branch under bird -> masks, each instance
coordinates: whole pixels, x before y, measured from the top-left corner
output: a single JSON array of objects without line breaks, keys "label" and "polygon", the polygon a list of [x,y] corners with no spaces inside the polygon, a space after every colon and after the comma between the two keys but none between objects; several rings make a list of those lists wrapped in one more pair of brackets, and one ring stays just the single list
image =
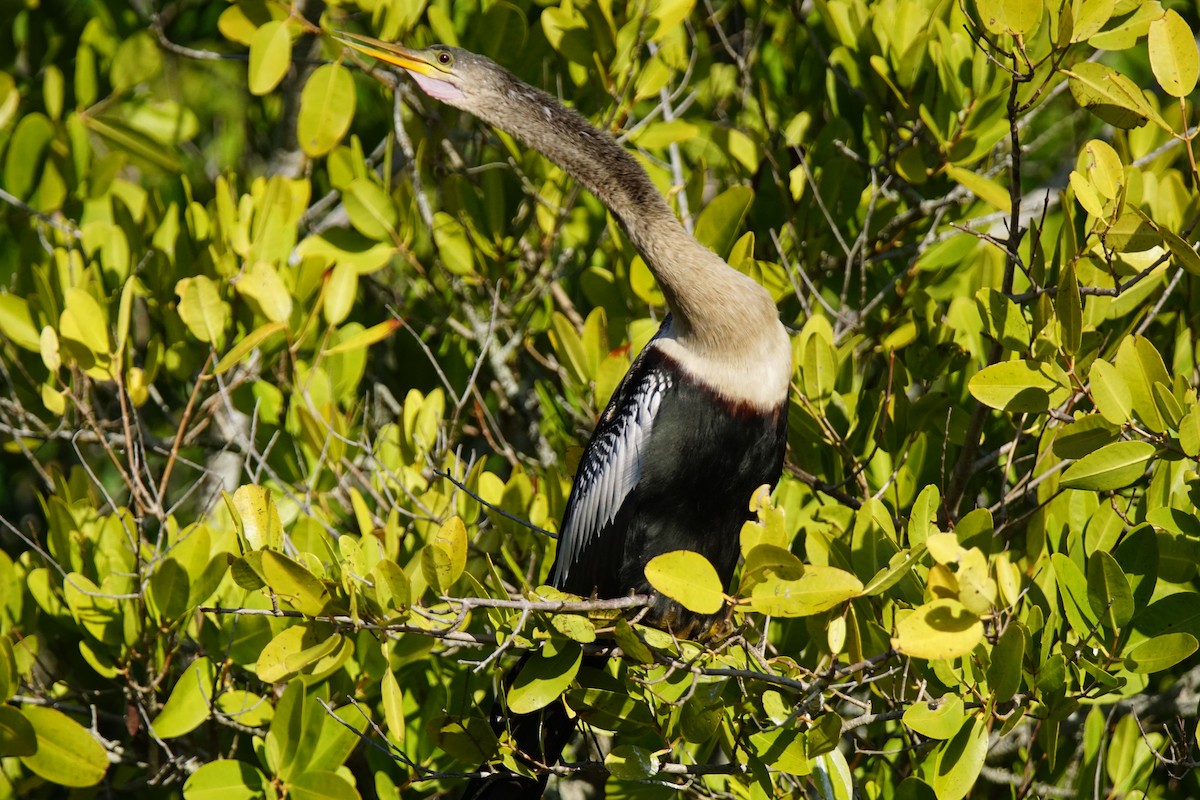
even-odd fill
[{"label": "branch under bird", "polygon": [[[615,597],[653,591],[644,574],[645,564],[657,555],[689,549],[707,557],[727,585],[739,558],[739,533],[755,488],[778,480],[784,460],[787,398],[793,370],[790,340],[768,292],[689,235],[637,161],[608,135],[548,94],[525,83],[487,57],[441,44],[419,51],[352,33],[336,34],[349,47],[407,71],[426,94],[476,116],[543,154],[594,193],[619,221],[662,288],[669,311],[657,334],[636,358],[600,418],[581,459],[561,525],[556,558],[548,581],[556,587],[582,596]],[[542,763],[555,762],[574,727],[560,701],[532,719],[511,718],[517,744]],[[694,615],[668,599],[659,596],[647,620],[684,637],[701,632],[715,620]],[[472,783],[466,798],[535,797],[545,783],[511,774]]]}]

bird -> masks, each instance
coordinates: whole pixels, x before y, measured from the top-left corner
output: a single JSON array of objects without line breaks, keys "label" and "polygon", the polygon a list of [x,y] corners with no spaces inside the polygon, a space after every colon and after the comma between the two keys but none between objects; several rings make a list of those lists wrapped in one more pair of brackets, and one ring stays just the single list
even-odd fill
[{"label": "bird", "polygon": [[[691,550],[707,558],[727,587],[740,555],[739,532],[750,515],[750,498],[758,487],[778,482],[785,457],[787,403],[793,372],[791,341],[770,292],[703,245],[685,229],[639,162],[612,137],[547,93],[524,82],[489,58],[454,46],[435,45],[419,51],[346,31],[334,35],[348,47],[406,71],[426,94],[510,134],[562,168],[597,197],[615,217],[659,283],[668,311],[654,337],[638,354],[603,411],[581,457],[559,529],[557,550],[547,583],[582,597],[611,598],[636,593],[654,596],[644,621],[685,637],[703,630],[716,619],[691,613],[667,597],[655,594],[644,573],[652,558],[677,550]],[[544,764],[556,761],[575,727],[560,703],[541,714],[509,717],[515,742]],[[468,786],[466,798],[537,797],[545,782],[502,772]]]}]

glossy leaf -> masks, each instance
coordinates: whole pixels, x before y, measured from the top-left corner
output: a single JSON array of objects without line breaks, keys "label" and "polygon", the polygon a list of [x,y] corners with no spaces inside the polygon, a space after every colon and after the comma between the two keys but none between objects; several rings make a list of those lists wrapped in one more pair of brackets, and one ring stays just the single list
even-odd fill
[{"label": "glossy leaf", "polygon": [[507,704],[511,712],[518,714],[527,714],[549,705],[561,696],[574,679],[581,663],[582,653],[577,644],[563,644],[553,656],[539,653],[531,657],[521,669],[507,693]]},{"label": "glossy leaf", "polygon": [[938,750],[935,770],[932,783],[939,800],[960,800],[969,793],[983,767],[988,748],[988,734],[986,725],[978,718],[972,715],[954,737],[941,745]]},{"label": "glossy leaf", "polygon": [[1107,445],[1077,461],[1064,471],[1060,483],[1064,488],[1081,489],[1095,491],[1108,491],[1122,488],[1139,479],[1145,471],[1147,462],[1158,449],[1152,443],[1140,441],[1121,441]]},{"label": "glossy leaf", "polygon": [[214,665],[208,657],[200,657],[191,662],[179,677],[162,709],[151,724],[156,736],[165,739],[177,738],[193,731],[210,717],[216,689]]},{"label": "glossy leaf", "polygon": [[255,95],[264,95],[274,90],[286,74],[291,61],[291,38],[285,22],[273,20],[262,25],[254,35],[250,43],[249,56],[249,91]]},{"label": "glossy leaf", "polygon": [[1153,673],[1167,669],[1189,657],[1198,649],[1197,639],[1189,633],[1168,633],[1148,639],[1127,652],[1125,661],[1127,669],[1140,673]]},{"label": "glossy leaf", "polygon": [[342,65],[334,63],[321,65],[308,77],[301,95],[299,115],[297,121],[297,139],[307,155],[314,158],[324,156],[338,144],[349,129],[355,111],[356,91],[350,74]]},{"label": "glossy leaf", "polygon": [[1200,70],[1200,56],[1197,51],[1196,39],[1185,20],[1174,9],[1167,9],[1162,17],[1151,22],[1149,28],[1148,49],[1151,67],[1159,84],[1168,95],[1180,98],[1188,96],[1195,88]]},{"label": "glossy leaf", "polygon": [[962,699],[954,695],[945,695],[937,703],[913,703],[904,711],[903,720],[908,727],[926,737],[943,740],[949,739],[957,733],[967,719]]},{"label": "glossy leaf", "polygon": [[864,586],[854,574],[837,568],[815,565],[807,565],[800,579],[792,580],[773,578],[762,582],[755,586],[751,598],[751,607],[758,613],[771,616],[786,617],[810,616],[828,610],[862,594]]},{"label": "glossy leaf", "polygon": [[1088,599],[1093,611],[1105,626],[1111,630],[1121,629],[1132,619],[1134,611],[1134,602],[1130,586],[1119,563],[1109,553],[1098,551],[1089,556],[1087,573]]},{"label": "glossy leaf", "polygon": [[983,626],[978,616],[967,611],[959,601],[948,598],[942,598],[927,603],[914,610],[898,622],[892,644],[901,653],[923,659],[945,659],[958,657],[970,653],[983,637]]},{"label": "glossy leaf", "polygon": [[21,756],[20,760],[27,768],[49,782],[69,787],[89,787],[100,783],[107,773],[109,762],[105,749],[85,728],[62,712],[48,707],[28,706],[20,710],[36,734],[37,749],[33,754]]},{"label": "glossy leaf", "polygon": [[645,567],[646,578],[657,591],[679,603],[689,610],[699,614],[716,614],[724,605],[724,594],[720,579],[715,569],[709,561],[698,553],[686,550],[679,550],[653,557]]},{"label": "glossy leaf", "polygon": [[1068,394],[1069,381],[1060,368],[1053,364],[1026,360],[1003,362],[986,367],[975,374],[968,383],[969,390],[976,400],[994,409],[1016,413],[1043,412],[1058,405]]}]

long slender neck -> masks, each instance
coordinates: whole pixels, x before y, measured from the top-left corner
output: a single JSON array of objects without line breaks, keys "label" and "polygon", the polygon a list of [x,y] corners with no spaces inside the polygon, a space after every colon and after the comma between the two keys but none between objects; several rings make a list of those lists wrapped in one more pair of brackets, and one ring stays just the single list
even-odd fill
[{"label": "long slender neck", "polygon": [[768,293],[751,279],[733,269],[686,232],[644,170],[627,151],[573,110],[566,108],[553,97],[508,75],[509,85],[468,110],[498,128],[507,131],[554,162],[594,193],[616,216],[658,280],[674,318],[676,335],[698,350],[714,354],[744,346],[758,336],[778,335],[777,311]]}]

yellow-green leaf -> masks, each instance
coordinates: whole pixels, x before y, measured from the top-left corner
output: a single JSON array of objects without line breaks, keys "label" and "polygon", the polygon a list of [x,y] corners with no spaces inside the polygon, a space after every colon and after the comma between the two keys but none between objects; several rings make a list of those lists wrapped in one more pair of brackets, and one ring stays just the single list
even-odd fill
[{"label": "yellow-green leaf", "polygon": [[256,261],[238,278],[235,288],[242,296],[247,298],[268,321],[275,322],[286,322],[292,311],[292,296],[283,280],[274,266],[267,261]]},{"label": "yellow-green leaf", "polygon": [[381,687],[385,720],[387,724],[387,736],[394,744],[402,744],[405,734],[405,718],[403,714],[403,696],[397,680],[391,670],[387,669],[382,680]]},{"label": "yellow-green leaf", "polygon": [[653,557],[645,567],[645,576],[655,590],[677,602],[689,610],[699,614],[714,614],[720,610],[724,602],[723,587],[715,568],[704,556],[690,550],[679,550]]},{"label": "yellow-green leaf", "polygon": [[262,554],[262,567],[266,583],[282,602],[309,616],[316,616],[324,613],[326,604],[329,600],[329,593],[320,580],[301,564],[273,550],[265,550]]},{"label": "yellow-green leaf", "polygon": [[252,550],[267,548],[277,549],[282,547],[283,537],[282,523],[270,492],[264,486],[246,485],[237,489],[228,499],[228,503],[240,521],[242,533]]},{"label": "yellow-green leaf", "polygon": [[973,375],[968,383],[969,392],[980,402],[989,407],[1014,413],[1043,412],[1065,400],[1069,392],[1070,380],[1056,364],[1031,360],[1004,361],[987,367]]},{"label": "yellow-green leaf", "polygon": [[363,349],[365,349],[386,338],[404,324],[399,320],[389,320],[361,331],[343,340],[334,346],[324,351],[326,356]]},{"label": "yellow-green leaf", "polygon": [[261,96],[271,92],[285,76],[290,65],[291,51],[291,37],[285,22],[277,20],[273,20],[261,25],[250,41],[248,79],[249,89],[252,94]]},{"label": "yellow-green leaf", "polygon": [[938,747],[936,765],[932,783],[938,800],[960,800],[967,795],[975,784],[984,763],[988,748],[988,730],[983,721],[972,715],[954,737]]},{"label": "yellow-green leaf", "polygon": [[163,708],[150,725],[158,738],[167,739],[183,736],[193,731],[209,718],[212,706],[216,672],[211,660],[206,656],[195,659],[181,674]]},{"label": "yellow-green leaf", "polygon": [[343,201],[351,223],[363,236],[376,241],[391,241],[398,219],[398,213],[391,197],[378,185],[365,176],[353,179],[343,192]]},{"label": "yellow-green leaf", "polygon": [[352,263],[340,261],[329,273],[325,288],[323,311],[324,318],[330,326],[336,326],[342,323],[350,313],[357,295],[358,285],[358,273]]},{"label": "yellow-green leaf", "polygon": [[751,607],[757,612],[765,615],[783,617],[796,617],[809,616],[825,611],[862,594],[863,586],[860,580],[853,574],[837,568],[819,565],[806,565],[802,576],[797,580],[769,579],[755,586],[751,598]]},{"label": "yellow-green leaf", "polygon": [[646,749],[633,745],[620,745],[613,748],[604,760],[606,767],[611,775],[619,780],[643,781],[652,777],[659,771],[660,765],[659,759],[655,753]]},{"label": "yellow-green leaf", "polygon": [[950,598],[941,598],[922,605],[901,619],[896,626],[896,635],[892,640],[893,647],[904,654],[928,660],[956,658],[970,653],[983,638],[983,624],[977,615],[971,613],[957,600]]},{"label": "yellow-green leaf", "polygon": [[270,322],[262,325],[240,339],[220,360],[214,368],[214,374],[221,375],[235,365],[240,363],[253,351],[271,337],[286,330],[286,324],[282,322]]},{"label": "yellow-green leaf", "polygon": [[966,720],[966,715],[963,701],[958,695],[946,694],[939,701],[929,703],[919,702],[911,704],[904,712],[903,721],[908,727],[926,737],[943,740],[950,739],[959,731]]},{"label": "yellow-green leaf", "polygon": [[565,642],[552,656],[541,652],[531,656],[519,673],[506,694],[510,712],[517,714],[527,714],[544,707],[557,699],[566,690],[577,673],[582,659],[582,651],[579,645]]},{"label": "yellow-green leaf", "polygon": [[300,108],[297,123],[297,137],[300,145],[307,155],[314,158],[326,155],[343,137],[347,131],[354,115],[356,100],[356,90],[348,70],[338,63],[321,65],[309,76],[301,95]]},{"label": "yellow-green leaf", "polygon": [[229,323],[230,312],[228,306],[221,298],[216,285],[213,280],[203,274],[192,277],[184,278],[177,282],[175,290],[179,298],[178,311],[181,318],[188,329],[198,340],[211,344],[219,349],[223,346],[225,331]]},{"label": "yellow-green leaf", "polygon": [[1011,196],[1009,190],[995,181],[964,168],[949,164],[945,167],[947,175],[953,180],[966,188],[978,197],[993,207],[1008,214],[1011,210]]},{"label": "yellow-green leaf", "polygon": [[1150,24],[1148,40],[1148,51],[1152,70],[1160,85],[1167,94],[1179,98],[1187,97],[1195,88],[1200,70],[1200,60],[1195,37],[1185,20],[1174,9],[1168,9],[1163,16]]},{"label": "yellow-green leaf", "polygon": [[1102,359],[1096,359],[1089,370],[1089,384],[1092,397],[1097,410],[1105,419],[1116,425],[1123,425],[1132,420],[1132,397],[1129,387],[1121,373],[1110,363]]},{"label": "yellow-green leaf", "polygon": [[1183,632],[1161,634],[1143,642],[1130,650],[1126,656],[1125,665],[1130,671],[1146,674],[1161,671],[1169,668],[1189,657],[1198,649],[1197,639],[1189,633]]},{"label": "yellow-green leaf", "polygon": [[97,785],[105,776],[109,763],[105,749],[83,726],[61,712],[47,707],[27,706],[20,710],[36,732],[37,748],[33,755],[22,756],[20,760],[28,769],[49,782],[69,787],[85,787]]},{"label": "yellow-green leaf", "polygon": [[1061,478],[1060,485],[1065,488],[1099,491],[1115,490],[1131,484],[1143,475],[1147,463],[1157,450],[1153,443],[1141,441],[1119,441],[1107,445],[1083,457],[1066,469]]}]

